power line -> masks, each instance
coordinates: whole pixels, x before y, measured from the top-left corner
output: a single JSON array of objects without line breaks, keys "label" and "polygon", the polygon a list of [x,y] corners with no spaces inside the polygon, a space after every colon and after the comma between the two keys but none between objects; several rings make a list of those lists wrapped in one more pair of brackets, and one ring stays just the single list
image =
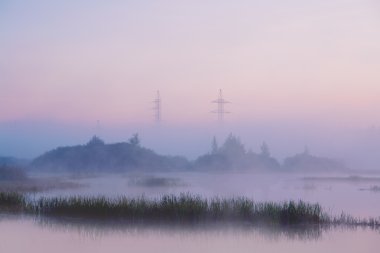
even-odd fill
[{"label": "power line", "polygon": [[220,88],[219,93],[219,95],[217,99],[211,102],[217,104],[217,109],[216,111],[212,111],[212,113],[216,113],[218,116],[218,120],[219,122],[223,122],[224,120],[224,115],[230,113],[230,112],[225,111],[225,104],[229,103],[231,103],[223,98],[222,90]]}]

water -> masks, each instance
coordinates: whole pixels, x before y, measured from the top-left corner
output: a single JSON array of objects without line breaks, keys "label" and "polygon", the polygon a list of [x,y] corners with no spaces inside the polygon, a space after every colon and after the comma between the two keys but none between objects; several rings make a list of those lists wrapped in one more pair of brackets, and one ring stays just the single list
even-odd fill
[{"label": "water", "polygon": [[[178,186],[156,187],[151,187],[137,186],[130,183],[131,179],[148,176],[143,174],[98,175],[90,178],[73,178],[66,175],[66,179],[84,186],[80,188],[56,190],[40,193],[36,195],[57,196],[83,195],[92,196],[103,195],[111,197],[123,195],[134,197],[139,197],[143,195],[147,197],[158,197],[164,194],[178,194],[182,192],[187,192],[200,195],[206,197],[220,196],[221,197],[244,196],[257,201],[275,201],[302,200],[314,203],[320,203],[325,210],[334,215],[339,215],[342,211],[357,217],[380,217],[380,192],[376,192],[368,190],[371,186],[380,185],[380,181],[372,180],[319,180],[315,181],[309,180],[303,180],[303,175],[288,175],[280,174],[276,175],[235,173],[231,174],[201,173],[157,173],[153,175],[162,178],[178,179]],[[336,175],[339,177],[347,178],[348,175]]]},{"label": "water", "polygon": [[[194,227],[146,225],[129,225],[114,223],[100,224],[73,219],[58,220],[20,216],[1,215],[0,220],[0,252],[14,253],[67,252],[89,252],[93,253],[102,252],[183,252],[260,252],[264,253],[277,252],[291,253],[306,252],[333,252],[356,253],[377,252],[380,247],[380,231],[367,228],[327,227],[322,228],[318,226],[282,228],[273,229],[239,225],[198,225]],[[149,198],[154,198],[166,194],[176,194],[187,192],[205,197],[221,197],[244,196],[259,201],[268,201],[303,200],[314,203],[319,202],[330,214],[338,214],[342,211],[358,217],[378,217],[380,213],[380,193],[368,190],[371,186],[380,185],[376,180],[304,180],[302,175],[278,175],[237,173],[229,174],[201,173],[157,173],[155,174],[126,174],[100,175],[80,178],[67,175],[60,175],[66,180],[84,186],[79,188],[52,190],[35,194],[30,197],[49,196],[67,196],[76,195],[93,196],[104,195],[110,197],[122,195],[134,197],[143,195]],[[160,178],[169,178],[178,184],[166,186],[149,186],[132,183],[137,178],[144,178],[152,176]],[[348,175],[337,175],[342,178]]]},{"label": "water", "polygon": [[380,245],[380,235],[378,231],[363,228],[351,229],[346,228],[316,229],[309,231],[294,232],[290,231],[273,231],[263,228],[250,228],[228,226],[191,228],[169,227],[164,228],[158,227],[106,227],[90,225],[83,225],[54,222],[39,222],[31,218],[9,217],[1,217],[0,222],[0,252],[15,253],[21,253],[25,252],[34,253],[48,252],[63,253],[89,252],[93,253],[102,252],[163,252],[167,253],[174,252],[216,252],[220,253],[227,252],[259,252],[263,253],[280,252],[288,253],[321,252],[332,252],[357,253],[378,252]]}]

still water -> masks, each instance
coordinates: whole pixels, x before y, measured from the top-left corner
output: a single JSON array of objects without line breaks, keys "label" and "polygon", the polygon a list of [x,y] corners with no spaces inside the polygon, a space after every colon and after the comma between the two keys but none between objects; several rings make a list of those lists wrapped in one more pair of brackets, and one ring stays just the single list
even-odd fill
[{"label": "still water", "polygon": [[277,252],[291,253],[318,252],[371,253],[379,252],[380,244],[380,232],[369,229],[357,228],[356,229],[346,228],[313,229],[304,231],[273,231],[262,228],[245,228],[232,226],[191,228],[130,227],[115,226],[115,228],[89,225],[69,225],[65,223],[45,222],[36,221],[31,218],[12,217],[2,216],[0,220],[0,252],[13,253],[40,253],[47,252],[64,253],[89,252],[93,253],[102,252],[161,252],[165,253],[176,252],[216,252],[220,253],[227,252],[259,252],[264,253]]},{"label": "still water", "polygon": [[[362,180],[348,180],[350,175],[340,175],[321,177],[329,180],[304,180],[305,175],[263,174],[255,174],[233,173],[226,174],[206,173],[157,173],[155,174],[141,174],[97,175],[90,177],[77,178],[63,175],[67,180],[83,185],[79,188],[56,190],[40,193],[34,197],[42,195],[49,196],[65,196],[78,195],[95,196],[102,195],[113,197],[121,195],[135,197],[159,197],[164,194],[178,194],[183,192],[200,195],[204,197],[223,197],[244,196],[257,201],[275,201],[302,200],[314,203],[320,203],[325,210],[331,214],[338,215],[342,212],[361,218],[372,217],[376,218],[380,216],[380,191],[371,191],[370,188],[376,186],[380,188],[380,177],[361,175]],[[134,185],[130,183],[136,178],[152,177],[176,179],[177,185],[159,186]],[[335,178],[341,178],[344,180],[332,180]],[[363,180],[371,178],[371,180]]]},{"label": "still water", "polygon": [[[336,252],[353,253],[380,252],[380,231],[367,228],[351,228],[343,227],[327,228],[315,227],[278,229],[257,228],[232,225],[187,227],[140,226],[116,224],[97,224],[93,222],[84,223],[80,220],[40,220],[30,217],[4,215],[0,217],[0,253],[37,253],[50,252],[63,253],[89,252],[93,253],[102,252],[162,252],[166,253],[175,252],[259,252],[263,253],[278,252],[288,253],[321,252]],[[380,217],[380,192],[369,190],[374,186],[380,186],[380,180],[346,180],[348,175],[341,175],[325,180],[305,180],[303,175],[268,175],[236,173],[232,174],[185,173],[157,173],[146,175],[147,174],[94,175],[83,177],[68,175],[60,175],[64,180],[80,184],[80,188],[53,190],[30,195],[31,199],[41,196],[69,196],[73,195],[94,196],[101,195],[111,197],[123,195],[132,197],[143,196],[154,198],[166,194],[178,194],[184,192],[209,197],[217,196],[221,197],[244,196],[257,201],[272,201],[301,200],[320,204],[331,214],[339,214],[343,211],[357,217]],[[151,177],[170,179],[168,185],[136,184],[136,179]]]}]

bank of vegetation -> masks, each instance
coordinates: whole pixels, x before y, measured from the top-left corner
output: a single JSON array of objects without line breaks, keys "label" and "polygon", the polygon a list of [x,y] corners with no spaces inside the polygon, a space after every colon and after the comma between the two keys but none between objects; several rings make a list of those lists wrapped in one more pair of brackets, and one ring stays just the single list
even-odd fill
[{"label": "bank of vegetation", "polygon": [[208,223],[237,222],[247,224],[263,224],[283,226],[292,225],[336,225],[369,226],[378,228],[380,224],[379,220],[371,219],[356,219],[346,215],[334,218],[327,214],[319,204],[312,204],[301,201],[296,202],[292,201],[279,203],[269,202],[255,202],[246,198],[214,198],[208,199],[188,194],[174,195],[167,195],[157,199],[120,197],[116,198],[75,196],[76,197],[58,197],[31,199],[19,193],[0,192],[0,212],[16,212],[46,217],[89,219],[108,221],[121,220],[131,222],[154,222],[177,223]]},{"label": "bank of vegetation", "polygon": [[47,152],[33,160],[29,167],[35,170],[42,171],[59,171],[79,173],[94,172],[119,172],[142,171],[214,171],[218,172],[239,171],[282,172],[330,172],[344,170],[347,168],[340,162],[332,159],[314,156],[310,154],[307,150],[286,159],[283,164],[279,162],[271,155],[269,147],[265,142],[261,145],[260,152],[255,152],[246,148],[238,137],[230,134],[220,146],[215,137],[213,138],[210,151],[206,154],[200,155],[197,159],[190,161],[183,157],[160,155],[150,149],[143,147],[137,134],[135,134],[126,142],[107,144],[98,137],[94,136],[87,144],[68,147],[60,147]]}]

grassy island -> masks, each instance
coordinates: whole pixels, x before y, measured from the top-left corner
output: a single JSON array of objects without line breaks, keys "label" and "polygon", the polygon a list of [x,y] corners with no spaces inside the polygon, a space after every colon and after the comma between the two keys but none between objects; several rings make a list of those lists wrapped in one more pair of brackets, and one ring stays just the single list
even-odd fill
[{"label": "grassy island", "polygon": [[0,211],[5,212],[9,211],[49,217],[64,217],[88,219],[115,220],[122,220],[134,222],[146,221],[176,223],[229,222],[240,222],[250,224],[289,225],[315,225],[332,224],[361,225],[378,227],[380,224],[378,220],[371,219],[365,220],[357,219],[344,215],[334,219],[326,213],[319,204],[312,204],[301,201],[296,202],[292,201],[278,203],[270,202],[255,202],[249,199],[241,197],[233,198],[214,198],[208,199],[189,194],[173,195],[166,195],[156,199],[120,197],[116,198],[75,196],[71,197],[59,197],[31,199],[21,193],[0,192]]}]

